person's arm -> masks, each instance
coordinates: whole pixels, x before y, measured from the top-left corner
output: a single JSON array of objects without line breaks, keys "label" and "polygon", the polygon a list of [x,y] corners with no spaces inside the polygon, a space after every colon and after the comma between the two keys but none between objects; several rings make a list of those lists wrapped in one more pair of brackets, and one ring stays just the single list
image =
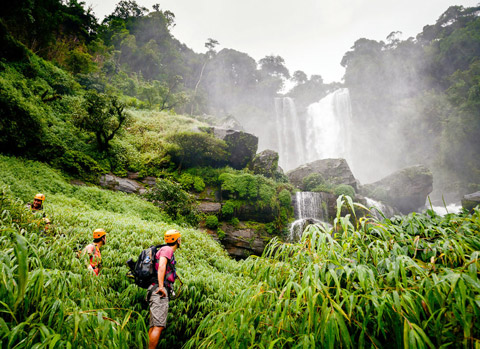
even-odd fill
[{"label": "person's arm", "polygon": [[166,291],[164,287],[164,277],[165,277],[167,261],[168,261],[166,257],[162,256],[161,256],[159,260],[159,264],[157,276],[158,278],[158,290],[154,293],[158,293],[160,292],[162,297],[166,297]]},{"label": "person's arm", "polygon": [[94,270],[90,262],[90,257],[91,259],[93,250],[89,248],[92,245],[87,245],[84,249],[81,255],[83,258],[86,254],[87,255],[86,262],[87,269],[92,271],[93,273],[94,271]]}]

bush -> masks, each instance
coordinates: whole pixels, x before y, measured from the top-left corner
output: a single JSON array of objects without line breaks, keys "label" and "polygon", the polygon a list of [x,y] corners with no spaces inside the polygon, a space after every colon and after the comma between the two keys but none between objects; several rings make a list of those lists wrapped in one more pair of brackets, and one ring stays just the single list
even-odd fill
[{"label": "bush", "polygon": [[180,167],[188,167],[205,166],[220,167],[226,165],[229,155],[226,143],[222,140],[218,139],[211,135],[205,133],[185,132],[180,132],[166,138],[173,146],[168,149],[173,161]]},{"label": "bush", "polygon": [[313,192],[321,192],[334,193],[335,186],[328,182],[326,182],[319,185],[312,189]]},{"label": "bush", "polygon": [[186,192],[182,189],[180,185],[167,179],[158,178],[154,187],[148,191],[145,195],[146,198],[157,203],[171,218],[176,219],[183,220],[192,225],[196,225],[198,222],[198,214],[195,200]]},{"label": "bush", "polygon": [[218,228],[217,231],[217,235],[220,240],[223,240],[225,238],[226,234],[221,228]]},{"label": "bush", "polygon": [[192,175],[189,173],[182,173],[182,174],[179,178],[177,175],[177,181],[182,185],[183,189],[188,190],[193,190],[197,192],[202,192],[205,188],[205,184],[202,178]]},{"label": "bush", "polygon": [[260,175],[254,175],[247,173],[243,173],[222,173],[219,177],[222,190],[227,192],[235,198],[237,199],[251,201],[256,201],[261,205],[270,205],[274,198],[276,193],[276,183],[272,180],[270,180]]},{"label": "bush", "polygon": [[234,213],[235,209],[235,204],[233,201],[229,200],[222,205],[222,210],[221,208],[222,214],[222,216],[226,217],[232,217]]},{"label": "bush", "polygon": [[303,179],[303,187],[302,185],[303,190],[308,191],[313,191],[314,188],[317,187],[325,182],[324,178],[318,173],[312,173]]},{"label": "bush", "polygon": [[233,219],[232,217],[231,223],[234,227],[238,227],[240,223],[239,219],[235,217]]},{"label": "bush", "polygon": [[205,223],[207,228],[211,229],[215,229],[218,227],[219,223],[218,218],[214,215],[210,215],[206,217]]},{"label": "bush", "polygon": [[286,207],[290,207],[291,205],[292,200],[291,198],[291,194],[288,190],[284,189],[278,194],[278,198],[281,206]]},{"label": "bush", "polygon": [[356,197],[355,196],[355,191],[353,187],[349,185],[343,184],[339,184],[341,185],[336,186],[334,190],[334,194],[337,196],[344,195],[350,196],[352,198]]},{"label": "bush", "polygon": [[98,178],[101,174],[106,172],[96,161],[87,155],[79,151],[67,150],[61,158],[56,159],[53,163],[54,166],[62,169],[71,174],[79,177],[87,181],[94,182],[98,182]]}]

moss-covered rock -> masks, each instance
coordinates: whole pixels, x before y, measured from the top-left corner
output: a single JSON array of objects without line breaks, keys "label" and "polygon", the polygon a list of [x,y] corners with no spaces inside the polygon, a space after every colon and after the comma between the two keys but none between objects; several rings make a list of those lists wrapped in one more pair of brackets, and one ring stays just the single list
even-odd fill
[{"label": "moss-covered rock", "polygon": [[279,157],[278,153],[272,150],[264,150],[256,155],[252,161],[249,165],[249,169],[255,173],[255,174],[259,174],[269,178],[276,178],[276,173],[281,171],[278,166]]},{"label": "moss-covered rock", "polygon": [[426,199],[433,189],[433,175],[429,169],[422,165],[416,165],[397,171],[390,175],[374,183],[368,184],[361,187],[360,192],[363,196],[379,200],[397,209],[401,212],[405,214],[415,211],[421,208],[425,205]]},{"label": "moss-covered rock", "polygon": [[474,209],[477,205],[480,205],[480,191],[470,194],[464,196],[462,200],[462,207],[470,211]]}]

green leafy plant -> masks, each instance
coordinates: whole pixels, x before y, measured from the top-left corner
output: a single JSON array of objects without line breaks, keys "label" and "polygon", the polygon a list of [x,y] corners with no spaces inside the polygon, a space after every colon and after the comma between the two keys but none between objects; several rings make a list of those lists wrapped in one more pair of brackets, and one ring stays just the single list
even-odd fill
[{"label": "green leafy plant", "polygon": [[342,195],[346,195],[352,198],[356,197],[355,196],[355,191],[353,187],[349,185],[343,184],[336,186],[334,190],[334,194],[338,196]]},{"label": "green leafy plant", "polygon": [[176,183],[167,179],[157,178],[155,186],[145,193],[145,197],[152,201],[156,202],[172,219],[184,219],[189,223],[195,225],[198,223],[198,213],[196,207],[195,200]]},{"label": "green leafy plant", "polygon": [[325,181],[321,174],[317,173],[312,173],[304,178],[303,181],[303,185],[302,187],[304,191],[313,191],[313,189],[325,183]]},{"label": "green leafy plant", "polygon": [[223,240],[225,238],[226,234],[221,228],[218,228],[216,234],[217,232],[217,235],[219,239],[219,240]]},{"label": "green leafy plant", "polygon": [[205,220],[205,224],[207,228],[212,229],[217,229],[219,222],[217,216],[213,215],[208,215]]}]

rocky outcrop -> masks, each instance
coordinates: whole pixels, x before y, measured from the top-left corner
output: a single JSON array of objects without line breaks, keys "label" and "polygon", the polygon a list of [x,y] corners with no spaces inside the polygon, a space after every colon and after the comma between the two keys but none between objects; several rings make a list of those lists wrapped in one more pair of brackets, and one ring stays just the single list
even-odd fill
[{"label": "rocky outcrop", "polygon": [[141,194],[145,192],[145,188],[140,184],[136,181],[131,179],[118,177],[112,174],[105,174],[100,176],[99,184],[103,187],[113,190],[118,191],[129,193],[137,193]]},{"label": "rocky outcrop", "polygon": [[260,256],[263,252],[270,238],[266,235],[263,235],[254,229],[245,227],[240,227],[236,228],[228,224],[223,224],[221,227],[225,233],[225,237],[221,241],[222,245],[224,246],[229,255],[237,259],[243,259],[253,254]]},{"label": "rocky outcrop", "polygon": [[256,155],[249,165],[249,169],[253,171],[255,174],[259,174],[269,178],[276,178],[278,173],[284,173],[278,165],[279,157],[278,153],[272,150],[264,150]]},{"label": "rocky outcrop", "polygon": [[212,202],[205,201],[201,202],[200,202],[197,208],[199,211],[204,213],[208,215],[216,215],[220,214],[221,210],[221,204],[216,202]]},{"label": "rocky outcrop", "polygon": [[480,191],[474,193],[465,195],[462,200],[462,207],[469,211],[471,211],[478,205],[480,205]]},{"label": "rocky outcrop", "polygon": [[423,165],[416,165],[398,171],[376,182],[362,186],[359,191],[361,195],[381,201],[399,210],[401,213],[406,214],[418,210],[424,206],[427,198],[428,194],[432,192],[433,186],[433,177],[431,171]]},{"label": "rocky outcrop", "polygon": [[229,165],[236,169],[244,169],[254,157],[257,151],[258,145],[258,137],[242,131],[212,127],[208,129],[216,138],[224,140],[227,145],[227,151],[231,154],[228,163]]},{"label": "rocky outcrop", "polygon": [[292,184],[303,190],[303,179],[308,176],[314,173],[320,174],[324,180],[336,185],[345,184],[352,186],[357,191],[357,182],[345,159],[322,159],[301,166],[295,169],[290,171],[286,174]]}]

